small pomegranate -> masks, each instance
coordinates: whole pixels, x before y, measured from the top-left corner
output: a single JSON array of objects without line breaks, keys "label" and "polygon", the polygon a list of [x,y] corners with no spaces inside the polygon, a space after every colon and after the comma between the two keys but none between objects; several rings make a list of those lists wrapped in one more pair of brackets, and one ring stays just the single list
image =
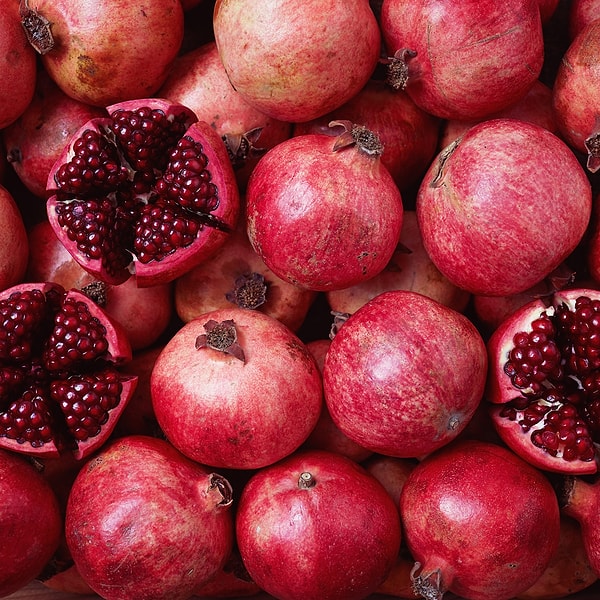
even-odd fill
[{"label": "small pomegranate", "polygon": [[600,299],[598,290],[576,288],[557,292],[548,300],[536,299],[523,306],[505,320],[492,335],[488,343],[490,371],[488,382],[487,398],[494,404],[491,408],[494,423],[501,438],[519,455],[537,467],[550,471],[579,474],[595,473],[597,469],[596,443],[600,432],[600,404],[597,391],[600,365],[596,343],[600,306]]},{"label": "small pomegranate", "polygon": [[233,87],[254,107],[275,119],[292,122],[306,121],[324,115],[350,99],[363,88],[377,65],[381,45],[379,27],[367,0],[340,3],[332,0],[305,0],[301,3],[292,3],[270,0],[258,4],[252,0],[217,0],[214,11],[213,28],[216,42],[222,62]]},{"label": "small pomegranate", "polygon": [[362,446],[382,454],[404,458],[421,457],[450,442],[466,427],[482,398],[486,377],[487,359],[484,341],[472,323],[463,315],[421,294],[407,291],[389,291],[379,295],[360,308],[341,325],[325,357],[323,379],[325,399],[332,419],[344,434]]},{"label": "small pomegranate", "polygon": [[4,597],[16,592],[37,577],[59,546],[63,530],[63,522],[58,501],[50,485],[33,465],[22,457],[0,448],[0,530],[2,534],[2,541],[0,545],[0,559],[2,566],[0,570],[0,597]]},{"label": "small pomegranate", "polygon": [[190,109],[161,99],[141,99],[108,107],[108,117],[90,120],[73,136],[49,175],[48,190],[52,194],[47,203],[48,218],[60,240],[78,262],[99,280],[117,285],[127,280],[134,271],[138,286],[145,287],[168,283],[198,264],[224,243],[230,230],[236,225],[239,209],[239,194],[232,167],[223,142],[209,125],[198,121]]},{"label": "small pomegranate", "polygon": [[427,0],[419,0],[407,3],[403,0],[384,0],[381,12],[381,28],[388,55],[392,57],[390,78],[395,86],[405,90],[422,110],[445,119],[471,119],[484,118],[520,100],[540,74],[544,57],[544,41],[538,0],[513,0],[500,4],[494,1],[466,0],[459,4],[446,0],[431,3]]},{"label": "small pomegranate", "polygon": [[[454,284],[474,294],[505,296],[522,292],[544,279],[570,255],[581,241],[590,221],[592,204],[591,185],[584,170],[571,150],[560,138],[540,126],[514,119],[492,119],[475,125],[459,139],[442,150],[430,167],[419,188],[416,209],[424,246],[435,265]],[[553,157],[551,161],[540,160],[540,148]]]},{"label": "small pomegranate", "polygon": [[77,458],[82,459],[99,448],[110,434],[135,387],[137,378],[119,372],[119,367],[131,359],[131,347],[124,332],[94,302],[77,290],[66,291],[55,283],[28,283],[12,287],[0,293],[0,317],[2,334],[0,338],[0,446],[14,451],[43,457],[56,456],[62,451],[72,450]]},{"label": "small pomegranate", "polygon": [[278,320],[258,311],[234,307],[209,312],[190,321],[175,333],[156,360],[151,377],[151,395],[156,418],[167,439],[185,455],[201,463],[218,468],[239,469],[257,469],[282,459],[297,449],[306,439],[316,424],[322,405],[322,383],[320,373],[313,357],[298,337]]},{"label": "small pomegranate", "polygon": [[295,454],[254,474],[242,491],[236,518],[236,535],[242,559],[250,575],[263,590],[281,600],[315,600],[325,598],[332,600],[359,600],[374,592],[390,570],[398,554],[401,538],[400,521],[397,508],[381,484],[354,461],[335,453],[320,451],[308,451]]},{"label": "small pomegranate", "polygon": [[279,144],[264,155],[251,174],[246,194],[248,235],[253,247],[272,271],[281,278],[297,286],[316,291],[342,289],[373,277],[382,270],[389,261],[398,243],[402,224],[403,210],[401,193],[380,158],[383,148],[378,136],[364,127],[344,122],[338,123],[343,131],[336,137],[320,134],[296,136]]},{"label": "small pomegranate", "polygon": [[66,94],[81,102],[101,107],[123,101],[153,96],[166,77],[168,70],[182,43],[184,31],[184,13],[180,0],[147,0],[142,4],[125,0],[110,0],[101,4],[88,0],[73,3],[66,0],[38,0],[34,3],[21,0],[22,24],[32,45],[40,55],[44,69]]},{"label": "small pomegranate", "polygon": [[526,590],[542,575],[558,547],[560,532],[559,506],[554,490],[543,474],[504,447],[474,440],[465,440],[451,444],[427,457],[414,468],[404,484],[401,495],[400,512],[407,545],[415,560],[413,575],[413,587],[423,598],[438,600],[448,591],[468,600],[507,600]]},{"label": "small pomegranate", "polygon": [[227,479],[184,457],[164,440],[143,436],[130,436],[112,442],[84,466],[74,482],[68,501],[65,522],[66,539],[77,568],[86,582],[105,600],[163,598],[186,600],[198,586],[210,580],[225,564],[233,546],[233,521],[231,512],[232,490]]},{"label": "small pomegranate", "polygon": [[21,211],[12,194],[6,187],[0,185],[0,226],[3,233],[0,237],[0,291],[21,283],[25,275],[29,256],[29,245],[27,232]]}]

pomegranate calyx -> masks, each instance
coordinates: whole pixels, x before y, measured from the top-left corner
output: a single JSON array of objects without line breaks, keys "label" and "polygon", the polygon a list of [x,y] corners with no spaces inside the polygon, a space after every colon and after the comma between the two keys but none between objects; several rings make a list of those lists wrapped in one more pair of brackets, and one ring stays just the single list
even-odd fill
[{"label": "pomegranate calyx", "polygon": [[235,281],[233,290],[226,293],[226,299],[235,304],[241,308],[252,309],[256,309],[266,302],[267,285],[264,276],[253,271],[252,273],[240,275]]},{"label": "pomegranate calyx", "polygon": [[209,479],[210,483],[209,486],[209,490],[217,490],[220,499],[216,505],[220,507],[229,507],[233,502],[233,489],[229,481],[221,475],[216,473],[212,473]]},{"label": "pomegranate calyx", "polygon": [[350,316],[350,313],[343,312],[337,311],[330,311],[333,317],[333,321],[330,330],[329,335],[329,339],[332,340],[338,332],[340,328],[347,320]]},{"label": "pomegranate calyx", "polygon": [[234,321],[230,319],[218,322],[212,318],[203,325],[206,333],[199,335],[196,339],[195,346],[198,350],[207,347],[233,356],[239,360],[245,363],[245,356],[242,348],[237,341],[237,332]]},{"label": "pomegranate calyx", "polygon": [[101,281],[93,281],[88,284],[82,287],[81,291],[92,300],[99,306],[103,308],[106,306],[107,300],[108,285]]},{"label": "pomegranate calyx", "polygon": [[342,127],[343,131],[337,136],[332,150],[336,152],[342,149],[350,146],[354,146],[363,154],[373,157],[379,157],[383,153],[384,147],[378,135],[365,126],[355,124],[348,120],[334,120],[329,123],[329,127]]},{"label": "pomegranate calyx", "polygon": [[588,153],[586,167],[592,173],[597,172],[600,168],[600,133],[596,133],[584,140],[585,147]]},{"label": "pomegranate calyx", "polygon": [[409,78],[408,60],[417,56],[417,52],[410,49],[400,49],[395,52],[393,56],[384,58],[381,62],[388,65],[386,77],[386,83],[395,90],[401,91],[406,88]]},{"label": "pomegranate calyx", "polygon": [[238,134],[223,134],[222,138],[234,169],[238,169],[243,168],[249,158],[254,158],[262,156],[268,149],[256,146],[262,132],[263,127],[256,127],[244,133]]},{"label": "pomegranate calyx", "polygon": [[51,24],[45,17],[29,7],[29,0],[21,0],[19,8],[22,26],[25,32],[28,42],[38,54],[42,55],[46,54],[54,48],[55,42],[51,30]]},{"label": "pomegranate calyx", "polygon": [[298,481],[298,485],[299,489],[309,489],[315,486],[317,482],[315,478],[312,473],[308,472],[302,472],[299,477]]},{"label": "pomegranate calyx", "polygon": [[410,577],[413,591],[416,595],[425,599],[426,600],[441,600],[443,596],[444,592],[441,588],[441,571],[437,569],[424,575],[422,573],[418,575],[416,573],[422,567],[421,563],[417,561],[413,566],[410,573]]}]

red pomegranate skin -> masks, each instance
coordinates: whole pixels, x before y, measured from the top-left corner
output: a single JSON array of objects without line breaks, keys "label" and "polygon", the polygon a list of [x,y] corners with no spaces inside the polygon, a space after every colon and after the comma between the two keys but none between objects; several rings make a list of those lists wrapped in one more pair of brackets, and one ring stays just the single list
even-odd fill
[{"label": "red pomegranate skin", "polygon": [[[514,119],[496,119],[483,122],[473,127],[461,138],[440,153],[427,172],[418,191],[416,210],[425,248],[434,263],[445,276],[456,285],[474,294],[504,296],[523,292],[545,278],[567,258],[583,238],[591,216],[591,187],[585,171],[569,147],[559,138],[542,127]],[[552,156],[552,160],[544,160],[539,153],[543,147],[544,156]]]},{"label": "red pomegranate skin", "polygon": [[381,484],[354,461],[335,453],[320,451],[308,451],[294,454],[285,460],[257,472],[244,487],[240,498],[236,519],[236,536],[241,555],[248,572],[263,590],[281,600],[359,600],[374,592],[390,570],[398,554],[401,538],[400,521],[397,508]]},{"label": "red pomegranate skin", "polygon": [[569,35],[572,42],[577,35],[577,34],[591,22],[600,17],[600,2],[597,0],[571,0],[569,14]]},{"label": "red pomegranate skin", "polygon": [[471,600],[507,600],[524,591],[541,576],[558,547],[560,532],[560,518],[557,497],[552,487],[543,474],[502,446],[474,440],[464,440],[448,446],[424,459],[409,475],[402,490],[400,504],[405,541],[419,568],[415,575],[426,578],[442,592],[448,591]]},{"label": "red pomegranate skin", "polygon": [[358,93],[371,77],[379,58],[381,44],[379,27],[367,0],[340,3],[333,0],[306,0],[301,3],[288,1],[270,0],[258,4],[251,0],[216,0],[213,23],[215,39],[221,59],[233,87],[254,107],[279,121],[302,122],[321,116],[341,105]]},{"label": "red pomegranate skin", "polygon": [[408,59],[408,80],[405,89],[418,106],[434,115],[448,119],[464,119],[483,118],[506,107],[522,98],[541,72],[544,54],[543,35],[538,0],[510,0],[502,4],[492,0],[468,0],[460,2],[419,0],[411,2],[400,0],[385,0],[382,5],[381,26],[388,57],[405,48],[417,54]]},{"label": "red pomegranate skin", "polygon": [[204,467],[185,458],[165,440],[143,436],[131,436],[113,441],[83,467],[73,485],[68,503],[65,524],[66,539],[76,565],[83,578],[99,595],[108,600],[131,600],[153,598],[188,599],[198,586],[212,578],[223,566],[231,551],[233,540],[233,521],[229,507],[232,498],[225,498],[216,482],[224,479]]},{"label": "red pomegranate skin", "polygon": [[31,463],[19,456],[4,449],[0,449],[0,530],[2,534],[2,540],[0,544],[0,559],[2,566],[0,573],[0,597],[8,596],[26,585],[35,578],[50,559],[59,546],[63,530],[63,522],[58,501],[50,485]]},{"label": "red pomegranate skin", "polygon": [[401,290],[382,293],[359,309],[339,328],[325,357],[323,379],[325,400],[333,421],[351,439],[374,452],[404,458],[421,457],[449,443],[465,428],[481,401],[487,373],[487,356],[484,342],[472,323],[463,315],[421,294]]},{"label": "red pomegranate skin", "polygon": [[0,184],[0,230],[4,233],[0,237],[0,291],[22,282],[26,271],[29,255],[29,245],[26,227],[19,207],[9,189]]},{"label": "red pomegranate skin", "polygon": [[[208,312],[187,323],[172,336],[156,360],[151,377],[151,395],[156,418],[167,439],[185,455],[201,463],[219,468],[238,469],[260,468],[277,461],[292,453],[303,443],[316,424],[322,405],[322,379],[314,359],[302,341],[290,330],[276,319],[258,311],[233,307]],[[218,323],[233,321],[237,343],[243,351],[244,360],[222,350],[207,346],[196,348],[199,336],[207,335],[205,324]]]}]

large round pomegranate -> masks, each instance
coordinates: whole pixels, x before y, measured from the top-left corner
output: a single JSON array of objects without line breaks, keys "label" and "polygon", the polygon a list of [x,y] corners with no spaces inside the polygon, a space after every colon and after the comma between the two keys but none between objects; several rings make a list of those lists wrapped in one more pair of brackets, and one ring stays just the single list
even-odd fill
[{"label": "large round pomegranate", "polygon": [[296,454],[277,464],[267,467],[254,474],[242,491],[236,518],[236,535],[241,556],[249,573],[261,588],[280,600],[293,600],[325,598],[332,600],[360,600],[373,593],[392,567],[398,553],[401,539],[400,521],[397,508],[381,484],[354,461],[332,452],[310,451]]},{"label": "large round pomegranate", "polygon": [[331,111],[353,97],[367,82],[375,69],[380,53],[380,31],[368,0],[355,0],[351,2],[338,2],[334,0],[305,0],[301,3],[270,0],[257,3],[253,0],[216,0],[213,22],[214,35],[222,62],[233,87],[255,108],[278,120],[296,122],[310,120]]},{"label": "large round pomegranate", "polygon": [[50,173],[47,186],[51,195],[47,204],[48,217],[59,239],[82,266],[100,280],[112,284],[122,283],[134,273],[140,287],[168,283],[198,264],[223,244],[237,221],[239,209],[239,194],[230,160],[222,140],[208,124],[199,121],[190,109],[161,99],[151,98],[122,103],[108,108],[108,117],[88,121],[73,136]]},{"label": "large round pomegranate", "polygon": [[156,360],[151,377],[151,394],[156,418],[167,439],[185,455],[201,463],[219,468],[240,469],[255,469],[274,463],[295,451],[305,440],[317,422],[322,404],[322,384],[320,372],[305,344],[281,322],[259,311],[233,307],[208,312],[190,321],[175,333]]},{"label": "large round pomegranate", "polygon": [[23,2],[22,22],[30,40],[40,54],[43,67],[65,93],[79,101],[101,107],[126,100],[153,96],[166,77],[171,64],[182,44],[184,31],[184,13],[180,0],[147,0],[143,2],[127,0],[111,0],[100,3],[90,0],[84,0],[74,3],[67,0],[40,0],[33,3]]},{"label": "large round pomegranate", "polygon": [[281,278],[297,286],[316,291],[342,289],[373,277],[385,267],[394,252],[400,236],[403,213],[401,194],[389,172],[381,162],[382,144],[377,135],[362,126],[342,122],[339,135],[309,134],[296,136],[279,144],[264,155],[251,174],[246,195],[248,237],[254,248],[271,270]]},{"label": "large round pomegranate", "polygon": [[400,510],[406,543],[415,560],[413,575],[414,588],[425,598],[441,598],[446,590],[468,600],[508,600],[529,587],[541,576],[558,547],[560,532],[560,517],[556,494],[544,475],[504,447],[494,444],[472,440],[464,440],[450,445],[429,456],[412,470],[402,488]]},{"label": "large round pomegranate", "polygon": [[387,51],[392,60],[390,77],[395,85],[406,90],[416,104],[431,114],[448,119],[474,119],[486,117],[516,102],[522,98],[540,74],[544,57],[544,41],[538,0],[510,0],[501,4],[493,0],[465,0],[458,3],[448,0],[435,1],[419,0],[408,2],[401,0],[384,0],[381,13],[381,27]]},{"label": "large round pomegranate", "polygon": [[496,405],[492,407],[493,420],[500,436],[517,454],[538,467],[549,471],[592,474],[597,471],[597,443],[600,439],[600,405],[598,388],[600,365],[596,340],[600,334],[600,293],[596,290],[576,288],[557,292],[547,300],[535,299],[523,306],[505,320],[495,331],[488,342],[490,373],[488,380],[486,397]]},{"label": "large round pomegranate", "polygon": [[0,597],[5,597],[17,591],[38,576],[59,546],[63,530],[63,522],[58,501],[51,487],[38,470],[24,458],[0,448],[0,530],[2,534],[0,545]]},{"label": "large round pomegranate", "polygon": [[184,457],[164,440],[143,436],[130,436],[112,442],[82,468],[73,485],[68,501],[65,522],[66,540],[76,565],[84,580],[105,600],[164,598],[186,600],[197,587],[211,579],[223,566],[231,551],[233,543],[233,521],[229,507],[232,502],[232,488],[225,478]]},{"label": "large round pomegranate", "polygon": [[325,357],[323,379],[325,399],[333,420],[343,433],[362,446],[382,454],[400,457],[421,457],[449,443],[466,427],[481,400],[486,378],[487,359],[484,341],[472,323],[463,315],[421,294],[407,291],[389,291],[381,294],[363,305],[340,326]]},{"label": "large round pomegranate", "polygon": [[[584,170],[569,147],[555,135],[540,126],[513,119],[493,119],[475,125],[459,139],[442,150],[427,172],[419,188],[416,209],[424,245],[433,262],[445,276],[458,286],[475,294],[488,295],[512,295],[528,289],[546,277],[566,259],[581,241],[590,221],[592,201],[590,183]],[[553,160],[543,160],[540,155],[540,148]]]},{"label": "large round pomegranate", "polygon": [[0,320],[2,334],[0,338],[0,446],[14,451],[41,457],[58,455],[61,451],[73,451],[76,457],[81,459],[98,449],[108,438],[136,385],[137,377],[121,373],[119,367],[131,359],[131,347],[121,327],[110,319],[106,313],[89,298],[77,290],[66,291],[56,283],[26,283],[4,290],[0,295]]}]

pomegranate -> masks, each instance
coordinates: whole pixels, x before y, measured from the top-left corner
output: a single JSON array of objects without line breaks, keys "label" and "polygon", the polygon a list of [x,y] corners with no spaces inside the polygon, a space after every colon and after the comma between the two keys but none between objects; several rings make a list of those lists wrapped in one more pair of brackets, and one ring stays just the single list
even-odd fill
[{"label": "pomegranate", "polygon": [[362,463],[365,469],[381,483],[394,501],[395,505],[399,508],[400,497],[403,486],[407,478],[410,473],[418,463],[417,459],[407,458],[400,458],[375,454]]},{"label": "pomegranate", "polygon": [[19,6],[17,2],[4,2],[0,17],[0,55],[2,59],[0,66],[0,130],[5,128],[11,124],[26,110],[34,95],[37,75],[36,68],[36,54],[29,45],[20,23]]},{"label": "pomegranate", "polygon": [[[514,119],[493,119],[475,125],[460,138],[440,152],[421,183],[417,199],[416,210],[424,246],[435,265],[454,284],[474,294],[504,296],[523,292],[545,278],[571,254],[582,239],[591,217],[591,186],[584,170],[571,150],[562,140],[542,127]],[[551,161],[540,160],[539,148],[553,157]]]},{"label": "pomegranate", "polygon": [[2,135],[6,149],[8,160],[22,183],[36,197],[45,198],[47,179],[52,167],[62,152],[65,145],[77,130],[91,118],[105,116],[104,110],[73,99],[66,95],[49,76],[46,71],[40,70],[37,76],[36,90],[31,102],[17,120],[3,130]]},{"label": "pomegranate", "polygon": [[223,244],[238,220],[239,194],[231,164],[223,142],[209,125],[198,121],[190,109],[161,99],[141,99],[108,107],[109,117],[89,121],[74,135],[49,175],[48,190],[52,194],[47,203],[48,218],[61,242],[84,268],[104,283],[121,284],[134,272],[137,284],[144,287],[168,283],[204,260]]},{"label": "pomegranate", "polygon": [[396,561],[387,577],[384,581],[377,589],[377,593],[386,597],[400,598],[410,600],[422,597],[414,591],[411,577],[414,564],[414,560],[404,546],[402,546]]},{"label": "pomegranate", "polygon": [[131,348],[124,332],[89,298],[77,290],[66,291],[55,283],[26,283],[4,290],[0,295],[1,340],[0,345],[0,447],[36,456],[56,456],[62,451],[73,451],[77,458],[82,459],[99,448],[108,437],[136,385],[136,377],[119,372],[119,367],[131,358]]},{"label": "pomegranate", "polygon": [[25,281],[52,281],[61,285],[66,289],[79,289],[105,310],[108,315],[123,327],[133,351],[144,349],[157,342],[171,323],[173,308],[173,285],[169,283],[145,288],[138,287],[134,277],[117,286],[98,281],[77,262],[60,242],[48,220],[33,225],[29,230],[28,236],[30,249],[28,267],[25,276]]},{"label": "pomegranate", "polygon": [[467,308],[471,294],[451,283],[435,266],[424,248],[415,210],[404,210],[403,220],[399,243],[390,260],[381,272],[368,280],[346,288],[326,292],[327,301],[332,310],[339,313],[353,313],[364,304],[382,292],[401,289],[420,293],[462,313]]},{"label": "pomegranate", "polygon": [[236,533],[240,554],[249,573],[260,587],[280,600],[327,598],[331,600],[359,600],[374,592],[390,570],[398,554],[401,538],[400,521],[397,508],[381,484],[351,459],[331,452],[310,451],[297,453],[278,463],[262,469],[253,476],[242,491],[236,518]]},{"label": "pomegranate", "polygon": [[573,41],[580,31],[593,21],[600,17],[600,2],[597,0],[572,0],[569,4],[568,16],[569,22],[568,29],[570,40]]},{"label": "pomegranate", "polygon": [[494,1],[466,0],[462,2],[418,0],[407,3],[403,0],[384,0],[381,13],[381,29],[388,54],[391,58],[390,79],[395,87],[406,90],[416,104],[429,113],[447,119],[482,119],[519,101],[527,92],[541,72],[544,56],[544,41],[538,0],[513,0],[500,4]]},{"label": "pomegranate", "polygon": [[5,187],[0,184],[0,227],[3,233],[0,237],[0,291],[22,282],[24,278],[29,257],[29,243],[26,229],[22,214],[11,192]]},{"label": "pomegranate", "polygon": [[464,440],[447,446],[424,459],[408,476],[401,493],[400,510],[406,543],[415,560],[413,575],[414,588],[424,598],[439,599],[447,590],[468,600],[507,600],[529,588],[543,573],[558,547],[560,532],[560,517],[556,494],[545,476],[509,450],[498,445],[472,440]]},{"label": "pomegranate", "polygon": [[261,257],[254,251],[247,235],[245,218],[240,218],[237,228],[231,234],[227,242],[209,258],[178,278],[175,282],[174,302],[177,315],[185,322],[213,310],[235,306],[258,310],[279,320],[292,330],[297,331],[305,320],[316,295],[313,291],[302,289],[278,277],[265,264]]},{"label": "pomegranate", "polygon": [[130,436],[112,442],[84,466],[76,478],[70,493],[65,520],[66,539],[77,568],[90,587],[106,600],[160,598],[184,600],[191,596],[194,589],[212,578],[224,565],[233,546],[233,519],[229,507],[232,501],[231,487],[227,479],[184,457],[164,440],[143,436]]},{"label": "pomegranate", "polygon": [[0,597],[4,597],[17,591],[34,579],[38,575],[57,549],[59,545],[63,529],[63,522],[58,501],[50,485],[36,468],[22,457],[0,448],[0,530],[4,536],[0,547],[0,559],[2,566],[0,573]]},{"label": "pomegranate", "polygon": [[50,76],[66,94],[79,101],[101,107],[128,100],[153,96],[163,82],[183,40],[184,26],[184,13],[180,0],[147,0],[143,3],[126,0],[113,0],[99,4],[92,0],[81,1],[74,4],[68,0],[36,0],[35,5],[22,0],[22,23],[30,41],[40,55],[43,66]]},{"label": "pomegranate", "polygon": [[157,94],[188,107],[195,113],[199,120],[209,123],[222,138],[228,150],[240,188],[245,189],[249,175],[264,152],[291,136],[291,124],[268,116],[250,105],[230,83],[213,40],[178,56],[173,63],[166,80]]},{"label": "pomegranate", "polygon": [[252,0],[216,0],[213,25],[215,39],[224,68],[234,88],[255,108],[275,119],[292,122],[302,122],[324,115],[346,102],[362,89],[371,76],[378,62],[380,51],[380,29],[367,0],[340,3],[333,0],[306,0],[301,3],[294,3],[269,0],[258,5]]},{"label": "pomegranate", "polygon": [[487,398],[494,404],[491,408],[495,425],[501,438],[517,453],[535,466],[550,471],[583,474],[595,473],[597,469],[596,443],[600,429],[600,406],[596,389],[600,365],[596,345],[598,313],[600,309],[600,299],[598,290],[576,288],[558,291],[549,299],[536,299],[523,306],[504,321],[488,341],[490,372],[488,383]]},{"label": "pomegranate", "polygon": [[558,68],[553,87],[553,103],[558,128],[566,141],[575,149],[587,155],[587,169],[594,174],[600,167],[600,129],[598,124],[600,119],[600,105],[597,98],[600,87],[600,77],[597,58],[600,45],[600,21],[594,20],[577,34],[567,49]]},{"label": "pomegranate", "polygon": [[234,307],[209,312],[190,321],[175,333],[156,360],[151,377],[151,394],[156,418],[168,440],[185,455],[201,463],[218,468],[241,469],[256,469],[282,459],[298,448],[306,439],[316,423],[322,406],[322,383],[320,373],[310,352],[297,336],[278,320],[258,311]]},{"label": "pomegranate", "polygon": [[294,135],[303,135],[309,133],[323,133],[335,136],[335,130],[328,126],[331,121],[347,120],[363,125],[378,135],[385,149],[380,160],[388,170],[401,191],[407,190],[418,183],[429,165],[436,152],[440,124],[438,119],[420,109],[404,91],[394,90],[383,81],[372,79],[355,95],[343,105],[322,117],[294,125]]},{"label": "pomegranate", "polygon": [[481,400],[486,378],[487,359],[485,344],[475,327],[465,316],[421,294],[402,290],[385,292],[377,296],[355,312],[339,328],[325,357],[323,379],[325,400],[334,422],[351,439],[363,446],[381,454],[405,458],[423,456],[450,442],[465,428]]},{"label": "pomegranate", "polygon": [[251,174],[246,195],[248,236],[255,250],[277,276],[297,286],[316,291],[342,289],[366,280],[381,272],[389,261],[398,242],[402,224],[403,210],[401,194],[390,174],[381,162],[382,144],[376,135],[364,127],[345,122],[338,124],[343,131],[336,137],[320,134],[310,134],[294,137],[279,144],[264,155]]}]

